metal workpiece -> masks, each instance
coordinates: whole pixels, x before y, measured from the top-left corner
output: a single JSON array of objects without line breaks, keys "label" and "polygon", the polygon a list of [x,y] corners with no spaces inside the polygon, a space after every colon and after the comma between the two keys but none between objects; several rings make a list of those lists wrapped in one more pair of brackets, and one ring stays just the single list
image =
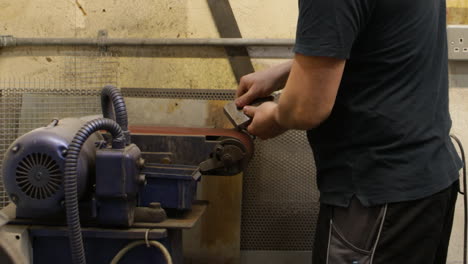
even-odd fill
[{"label": "metal workpiece", "polygon": [[155,39],[147,38],[110,38],[106,37],[88,38],[20,38],[9,35],[0,36],[0,47],[37,46],[94,46],[98,47],[107,46],[206,46],[229,47],[267,46],[278,47],[288,47],[294,45],[294,39],[255,39],[233,38],[192,38],[194,39],[166,38]]},{"label": "metal workpiece", "polygon": [[223,109],[226,116],[234,126],[235,127],[241,129],[245,129],[248,125],[250,123],[251,119],[249,116],[245,115],[242,108],[238,108],[236,104],[233,101],[226,104]]},{"label": "metal workpiece", "polygon": [[[246,129],[246,128],[249,124],[251,120],[250,116],[245,115],[242,108],[237,107],[237,106],[234,101],[233,101],[226,104],[223,109],[225,114],[234,126],[235,127],[241,130]],[[279,99],[279,94],[274,94],[276,95],[268,96],[263,98],[259,98],[253,101],[249,106],[258,106],[265,102],[273,101],[277,101],[278,97]]]}]

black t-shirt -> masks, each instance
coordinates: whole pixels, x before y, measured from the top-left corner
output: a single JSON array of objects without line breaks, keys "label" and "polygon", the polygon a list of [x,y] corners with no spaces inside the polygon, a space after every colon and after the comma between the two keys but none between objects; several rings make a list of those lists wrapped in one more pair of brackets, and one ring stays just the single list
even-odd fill
[{"label": "black t-shirt", "polygon": [[413,200],[431,195],[447,187],[457,179],[461,163],[449,136],[451,121],[448,108],[448,80],[446,22],[446,0],[299,0],[299,16],[295,52],[309,56],[323,56],[347,59],[346,65],[333,110],[329,118],[314,130],[308,131],[308,137],[315,155],[321,202],[346,207],[354,194],[366,206],[393,202]]}]

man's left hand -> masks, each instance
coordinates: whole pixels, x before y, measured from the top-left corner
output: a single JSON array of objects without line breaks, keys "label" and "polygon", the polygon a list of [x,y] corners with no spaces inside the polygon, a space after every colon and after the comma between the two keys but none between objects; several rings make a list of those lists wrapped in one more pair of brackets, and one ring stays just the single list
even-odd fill
[{"label": "man's left hand", "polygon": [[251,106],[245,106],[243,109],[246,115],[252,118],[251,124],[247,127],[247,131],[251,134],[265,140],[271,138],[275,137],[283,133],[287,130],[279,125],[276,119],[276,114],[278,105],[273,102],[266,102],[257,107]]}]

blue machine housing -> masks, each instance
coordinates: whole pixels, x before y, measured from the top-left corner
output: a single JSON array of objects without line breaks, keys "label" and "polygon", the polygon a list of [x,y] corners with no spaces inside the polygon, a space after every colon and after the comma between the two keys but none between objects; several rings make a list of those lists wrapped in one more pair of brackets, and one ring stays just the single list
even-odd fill
[{"label": "blue machine housing", "polygon": [[98,150],[96,156],[96,188],[95,193],[98,204],[98,210],[97,215],[99,223],[108,226],[131,226],[134,220],[134,212],[137,202],[137,196],[139,189],[139,184],[144,182],[144,177],[140,177],[140,170],[142,166],[139,161],[141,157],[140,149],[134,144],[130,144],[123,149],[117,149],[107,148]]},{"label": "blue machine housing", "polygon": [[[214,147],[218,142],[218,137],[214,140],[210,140],[205,136],[195,136],[187,135],[183,136],[132,134],[132,140],[142,151],[142,157],[146,160],[145,167],[142,173],[146,174],[146,185],[141,188],[139,196],[139,206],[147,206],[152,202],[159,202],[163,209],[190,210],[196,195],[197,185],[200,180],[196,172],[200,163],[204,161],[212,152]],[[171,164],[163,164],[164,159],[169,159]]]},{"label": "blue machine housing", "polygon": [[148,206],[152,202],[159,202],[163,208],[183,210],[189,210],[192,206],[192,202],[195,198],[199,177],[197,177],[197,167],[193,166],[156,164],[151,164],[151,166],[147,166],[145,171],[147,184],[140,190],[140,206]]}]

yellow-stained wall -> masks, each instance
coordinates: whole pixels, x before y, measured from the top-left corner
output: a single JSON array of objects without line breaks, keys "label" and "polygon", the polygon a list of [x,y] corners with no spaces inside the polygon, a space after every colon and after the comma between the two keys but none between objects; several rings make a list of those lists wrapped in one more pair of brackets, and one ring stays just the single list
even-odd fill
[{"label": "yellow-stained wall", "polygon": [[447,0],[448,14],[448,23],[451,24],[464,24],[468,23],[468,1],[464,0]]},{"label": "yellow-stained wall", "polygon": [[[0,35],[13,35],[17,37],[95,37],[99,29],[107,29],[110,37],[128,38],[215,38],[219,37],[207,4],[205,0],[142,0],[128,1],[106,0],[0,0]],[[151,56],[151,51],[145,52],[137,48],[128,53],[116,51],[120,65],[119,82],[120,87],[196,88],[235,89],[236,83],[228,62],[225,58],[160,58]],[[215,225],[216,221],[228,221],[227,225],[234,226],[240,220],[241,176],[223,181],[207,179],[202,188],[202,196],[213,201],[212,209],[207,214],[202,225],[197,228],[192,236],[194,244],[187,245],[190,254],[211,254],[212,259],[216,259],[213,252],[219,255],[225,254],[226,263],[235,263],[238,255],[239,247],[233,243],[239,236],[238,229],[227,230],[221,225]],[[280,0],[230,0],[242,34],[246,38],[294,38],[297,15],[297,2]],[[66,49],[51,48],[40,51],[34,48],[20,48],[4,50],[0,49],[0,78],[14,77],[20,79],[24,77],[47,78],[60,75]],[[468,67],[463,63],[451,63],[451,107],[454,131],[468,147],[468,76]],[[129,100],[129,112],[146,112],[145,116],[131,115],[130,123],[155,123],[150,113],[162,110],[153,104],[139,100]],[[468,0],[447,0],[449,21],[450,24],[468,23]],[[459,203],[457,211],[449,258],[454,264],[461,260],[462,208]],[[261,69],[280,60],[257,59],[252,61],[256,69]],[[218,105],[199,106],[204,111],[220,110]],[[201,249],[193,245],[201,244]]]}]

